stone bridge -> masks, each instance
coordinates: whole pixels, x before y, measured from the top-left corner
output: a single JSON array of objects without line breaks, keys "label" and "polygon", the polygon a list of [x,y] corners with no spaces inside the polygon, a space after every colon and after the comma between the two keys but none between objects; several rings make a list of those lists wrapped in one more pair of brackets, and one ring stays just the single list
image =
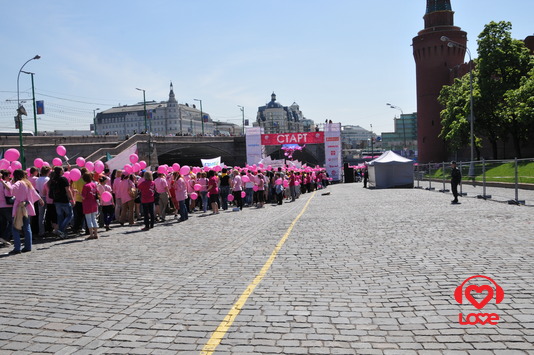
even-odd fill
[{"label": "stone bridge", "polygon": [[[140,160],[151,161],[153,165],[178,163],[182,165],[189,165],[196,166],[200,165],[200,159],[207,159],[221,156],[221,161],[230,166],[243,166],[246,162],[246,150],[245,137],[193,137],[187,136],[151,137],[147,135],[137,134],[126,140],[119,140],[117,136],[25,136],[23,139],[26,167],[31,166],[35,158],[41,158],[50,163],[56,156],[56,146],[61,145],[66,147],[70,165],[74,165],[77,157],[83,157],[87,160],[95,161],[99,160],[106,161],[107,154],[114,156],[136,143]],[[324,164],[324,145],[308,145],[303,151],[295,152],[294,159],[313,164]],[[19,149],[19,137],[11,137],[0,136],[0,152],[13,148]],[[275,159],[283,159],[284,155],[279,146],[266,146],[266,154]]]}]

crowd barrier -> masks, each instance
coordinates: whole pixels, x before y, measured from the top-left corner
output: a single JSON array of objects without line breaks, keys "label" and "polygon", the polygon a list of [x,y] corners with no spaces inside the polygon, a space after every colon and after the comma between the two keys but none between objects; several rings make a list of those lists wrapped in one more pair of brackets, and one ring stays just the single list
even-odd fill
[{"label": "crowd barrier", "polygon": [[[469,162],[458,162],[457,166],[462,172],[462,183],[459,187],[460,194],[464,196],[497,201],[520,205],[534,206],[534,175],[525,166],[530,163],[534,163],[534,158],[528,159],[500,160],[484,160]],[[451,166],[449,161],[440,163],[420,164],[414,166],[414,187],[432,191],[449,192],[450,186]]]}]

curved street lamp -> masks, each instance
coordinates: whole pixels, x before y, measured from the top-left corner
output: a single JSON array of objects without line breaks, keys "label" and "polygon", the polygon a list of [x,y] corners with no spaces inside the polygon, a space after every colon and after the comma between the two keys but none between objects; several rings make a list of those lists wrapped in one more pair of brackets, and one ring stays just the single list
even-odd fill
[{"label": "curved street lamp", "polygon": [[390,103],[386,103],[386,105],[393,109],[395,109],[400,110],[401,114],[400,118],[402,122],[403,128],[403,136],[404,144],[403,148],[405,149],[407,148],[406,143],[406,138],[405,121],[403,117],[401,117],[405,114],[403,114],[403,110],[399,107],[391,104]]},{"label": "curved street lamp", "polygon": [[244,111],[244,107],[240,105],[236,105],[239,107],[242,114],[242,135],[245,136],[245,126]]},{"label": "curved street lamp", "polygon": [[26,168],[24,152],[23,138],[22,133],[23,129],[22,120],[22,114],[26,115],[25,108],[21,107],[20,98],[20,94],[19,85],[20,75],[23,69],[29,62],[33,60],[37,60],[41,58],[39,55],[35,55],[34,57],[28,60],[23,64],[18,73],[17,80],[17,115],[16,117],[19,129],[20,156],[23,169]]},{"label": "curved street lamp", "polygon": [[469,58],[470,88],[470,119],[469,117],[470,125],[470,143],[471,147],[470,152],[471,157],[470,158],[469,177],[473,178],[475,177],[474,156],[474,126],[473,103],[473,83],[472,60],[471,53],[468,47],[464,45],[454,41],[444,35],[440,38],[442,42],[447,42],[447,46],[451,48],[454,47],[465,49],[468,54]]}]

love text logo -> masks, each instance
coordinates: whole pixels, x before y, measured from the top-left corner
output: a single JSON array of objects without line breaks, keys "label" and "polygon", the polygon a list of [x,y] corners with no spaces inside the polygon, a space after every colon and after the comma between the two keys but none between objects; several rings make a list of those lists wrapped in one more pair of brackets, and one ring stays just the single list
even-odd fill
[{"label": "love text logo", "polygon": [[[476,308],[480,310],[486,306],[491,300],[495,298],[495,303],[497,304],[501,303],[504,298],[504,291],[494,280],[489,277],[482,275],[476,275],[468,278],[462,282],[460,286],[457,287],[454,293],[455,300],[460,304],[463,304],[464,297],[468,301]],[[470,313],[465,316],[460,312],[458,319],[460,324],[464,325],[468,324],[473,325],[478,323],[483,325],[488,323],[493,325],[497,324],[500,319],[498,314],[494,313]],[[481,278],[490,281],[492,285],[470,285],[464,288],[464,285],[471,280],[476,278]]]}]

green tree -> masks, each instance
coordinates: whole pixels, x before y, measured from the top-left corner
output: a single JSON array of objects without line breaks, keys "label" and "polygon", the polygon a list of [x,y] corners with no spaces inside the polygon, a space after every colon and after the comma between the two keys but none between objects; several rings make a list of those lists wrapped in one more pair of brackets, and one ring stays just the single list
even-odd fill
[{"label": "green tree", "polygon": [[522,139],[521,128],[517,115],[511,113],[507,105],[511,101],[504,99],[508,92],[516,90],[521,86],[522,78],[526,77],[534,64],[529,52],[522,41],[513,39],[510,32],[512,27],[510,22],[500,21],[502,22],[490,22],[478,37],[478,49],[479,57],[477,61],[477,67],[478,71],[477,82],[480,92],[480,97],[476,102],[476,118],[475,123],[478,131],[489,140],[492,146],[493,157],[497,159],[497,142],[506,140],[510,135],[516,148],[516,154],[521,154],[519,149]]},{"label": "green tree", "polygon": [[[441,91],[438,100],[444,108],[441,112],[441,118],[442,130],[439,136],[445,140],[452,151],[456,151],[470,145],[470,124],[469,120],[470,112],[470,82],[469,73],[460,78],[456,78],[451,86],[444,86]],[[474,136],[476,154],[478,160],[480,157],[481,139],[476,137],[476,131]],[[473,101],[476,102],[479,98],[479,91],[474,78],[473,80]],[[473,69],[473,77],[475,78],[478,74],[477,70]]]},{"label": "green tree", "polygon": [[520,87],[514,90],[508,90],[505,94],[504,98],[506,103],[503,114],[507,123],[510,128],[510,132],[514,140],[514,148],[516,152],[516,157],[521,158],[521,151],[522,143],[526,142],[533,137],[534,129],[534,69],[532,69],[527,76],[522,78]]}]

